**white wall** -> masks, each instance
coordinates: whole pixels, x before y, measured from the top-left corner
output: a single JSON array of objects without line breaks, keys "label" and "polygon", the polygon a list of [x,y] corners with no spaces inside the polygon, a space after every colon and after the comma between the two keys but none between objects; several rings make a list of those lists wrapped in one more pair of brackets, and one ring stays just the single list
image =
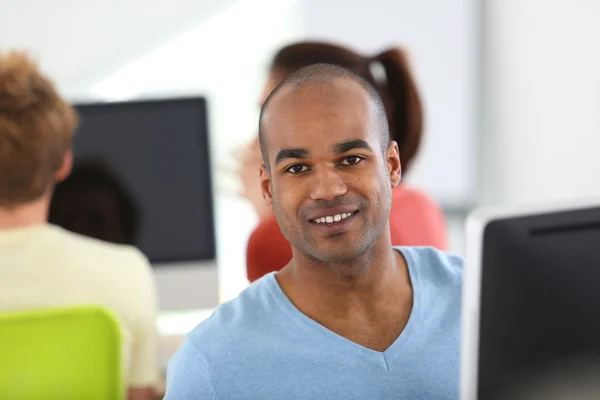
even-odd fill
[{"label": "white wall", "polygon": [[0,0],[0,49],[19,47],[29,49],[40,61],[45,69],[57,82],[59,87],[67,94],[77,96],[91,84],[124,66],[160,45],[210,18],[239,0],[170,0],[166,2],[161,0]]},{"label": "white wall", "polygon": [[534,203],[581,197],[600,196],[600,0],[499,0],[486,2],[485,80],[484,115],[485,125],[481,156],[480,202],[484,204]]}]

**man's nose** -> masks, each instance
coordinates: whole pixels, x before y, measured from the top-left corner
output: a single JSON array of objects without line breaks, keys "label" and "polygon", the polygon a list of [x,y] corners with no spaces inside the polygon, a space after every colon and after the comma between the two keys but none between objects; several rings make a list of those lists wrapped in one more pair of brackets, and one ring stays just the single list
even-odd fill
[{"label": "man's nose", "polygon": [[335,168],[323,168],[315,171],[314,172],[312,177],[313,181],[311,187],[311,200],[330,200],[343,195],[347,192],[347,186],[338,172]]}]

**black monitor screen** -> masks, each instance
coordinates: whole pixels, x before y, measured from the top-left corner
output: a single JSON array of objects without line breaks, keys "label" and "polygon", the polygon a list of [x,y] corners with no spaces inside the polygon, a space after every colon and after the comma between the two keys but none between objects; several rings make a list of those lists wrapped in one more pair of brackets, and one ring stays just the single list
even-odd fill
[{"label": "black monitor screen", "polygon": [[[600,364],[600,207],[494,220],[487,225],[484,236],[481,289],[479,367],[479,399],[516,398],[548,398],[547,393],[571,386],[582,390],[586,383],[581,380],[590,376],[596,383]],[[538,397],[524,395],[536,392]],[[571,390],[571,397],[563,398],[577,398]]]},{"label": "black monitor screen", "polygon": [[50,221],[72,231],[112,242],[136,245],[154,263],[182,261],[211,260],[215,259],[215,243],[206,104],[203,98],[188,98],[132,102],[85,104],[76,106],[81,121],[74,139],[74,151],[75,159],[71,175],[56,187],[50,210]]}]

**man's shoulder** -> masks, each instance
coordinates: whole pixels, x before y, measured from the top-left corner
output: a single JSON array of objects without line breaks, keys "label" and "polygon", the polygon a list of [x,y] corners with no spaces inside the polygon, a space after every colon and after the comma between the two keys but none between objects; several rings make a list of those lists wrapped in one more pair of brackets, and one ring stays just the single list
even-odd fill
[{"label": "man's shoulder", "polygon": [[399,249],[406,259],[411,276],[414,296],[414,306],[421,310],[417,315],[426,316],[426,320],[421,320],[421,328],[430,335],[431,340],[438,340],[440,334],[452,343],[458,344],[459,339],[460,319],[462,304],[462,293],[463,259],[459,256],[428,247],[404,247]]},{"label": "man's shoulder", "polygon": [[441,283],[446,284],[462,285],[464,259],[460,256],[431,247],[396,247],[404,256],[408,264],[416,269],[421,277]]},{"label": "man's shoulder", "polygon": [[223,350],[223,346],[230,347],[240,343],[247,343],[254,332],[265,329],[277,308],[273,300],[273,292],[274,277],[272,273],[256,281],[243,291],[234,299],[219,305],[209,317],[200,323],[187,335],[186,340],[197,349],[211,349],[216,351]]},{"label": "man's shoulder", "polygon": [[[202,322],[186,335],[184,342],[170,361],[167,376],[167,398],[204,398],[217,399],[215,381],[226,381],[229,386],[239,377],[265,359],[265,351],[273,350],[273,341],[282,339],[277,323],[279,319],[276,314],[281,307],[277,300],[276,283],[273,272],[256,281],[234,299],[218,306],[209,318]],[[243,387],[245,383],[241,381],[234,384]]]}]

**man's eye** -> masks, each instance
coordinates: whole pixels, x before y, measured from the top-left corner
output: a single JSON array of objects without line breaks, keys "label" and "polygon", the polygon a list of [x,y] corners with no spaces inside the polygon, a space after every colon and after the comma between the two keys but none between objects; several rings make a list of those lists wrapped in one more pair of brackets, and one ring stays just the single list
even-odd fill
[{"label": "man's eye", "polygon": [[297,164],[289,167],[284,171],[289,173],[296,174],[304,172],[308,170],[308,167],[305,165]]},{"label": "man's eye", "polygon": [[341,161],[340,165],[354,165],[359,163],[365,158],[358,156],[350,156],[345,158]]}]

